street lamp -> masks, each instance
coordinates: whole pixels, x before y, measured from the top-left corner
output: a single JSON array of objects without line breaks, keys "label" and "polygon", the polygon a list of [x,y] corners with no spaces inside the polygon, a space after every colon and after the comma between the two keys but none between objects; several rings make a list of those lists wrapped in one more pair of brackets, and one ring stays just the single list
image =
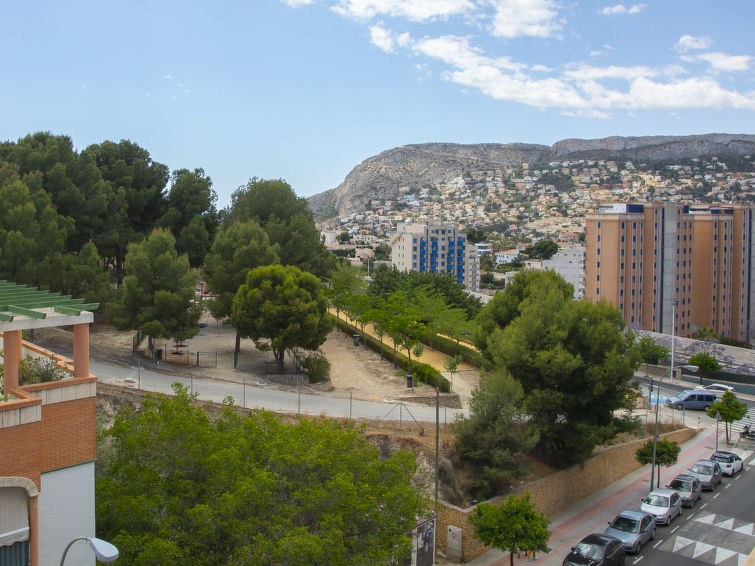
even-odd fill
[{"label": "street lamp", "polygon": [[100,562],[107,563],[113,563],[119,556],[119,551],[114,545],[104,540],[93,537],[77,537],[68,543],[61,558],[60,566],[63,566],[69,548],[77,541],[81,540],[86,541],[92,549],[96,557]]},{"label": "street lamp", "polygon": [[[656,406],[654,432],[651,477],[650,488],[652,492],[654,486],[655,480],[656,451],[658,436],[659,404],[660,406],[660,385],[663,378],[672,373],[674,369],[680,368],[689,372],[694,373],[698,371],[699,367],[695,365],[683,365],[675,367],[671,366],[660,378],[656,390]],[[652,398],[652,389],[650,392]]]}]

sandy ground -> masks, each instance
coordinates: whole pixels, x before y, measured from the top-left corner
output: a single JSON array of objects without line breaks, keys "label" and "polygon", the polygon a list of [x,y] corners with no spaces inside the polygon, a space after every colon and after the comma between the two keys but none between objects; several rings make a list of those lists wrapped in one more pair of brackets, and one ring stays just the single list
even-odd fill
[{"label": "sandy ground", "polygon": [[[277,372],[271,352],[259,351],[250,339],[242,340],[237,367],[234,368],[235,331],[231,326],[221,324],[206,314],[201,320],[205,325],[196,336],[177,349],[172,341],[161,341],[156,345],[163,350],[162,370],[239,382],[245,380],[249,383],[258,380],[273,382],[273,374]],[[321,394],[379,401],[417,398],[435,396],[434,388],[417,382],[412,390],[407,387],[405,373],[388,359],[381,359],[379,354],[362,346],[354,346],[352,337],[334,329],[320,349],[331,364],[331,389]],[[128,365],[136,364],[132,353],[134,332],[116,330],[106,324],[97,322],[90,327],[90,351],[92,358]],[[467,407],[471,391],[479,383],[479,371],[460,363],[460,369],[453,377],[453,392],[458,394],[462,406]],[[37,330],[35,342],[70,357],[72,345],[71,333],[58,329]],[[442,368],[446,355],[426,347],[419,361],[435,365],[450,381],[452,376]],[[287,357],[285,372],[291,372],[292,362]],[[200,359],[199,368],[196,363],[197,352]],[[139,346],[146,350],[146,340]]]}]

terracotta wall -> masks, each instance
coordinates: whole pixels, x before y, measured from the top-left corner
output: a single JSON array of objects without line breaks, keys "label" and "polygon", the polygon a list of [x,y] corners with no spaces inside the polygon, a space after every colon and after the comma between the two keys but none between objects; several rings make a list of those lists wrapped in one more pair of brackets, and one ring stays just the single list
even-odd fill
[{"label": "terracotta wall", "polygon": [[40,473],[47,471],[95,460],[96,455],[95,408],[95,397],[84,398],[41,406],[41,420],[26,424],[0,429],[0,445],[2,452],[0,459],[0,476],[18,476],[30,478],[40,488]]},{"label": "terracotta wall", "polygon": [[[552,517],[588,496],[602,489],[631,472],[641,467],[636,458],[636,449],[648,440],[642,439],[610,447],[597,453],[582,463],[517,489],[512,493],[519,497],[529,490],[536,508],[547,516]],[[464,509],[442,503],[439,508],[437,548],[442,552],[446,552],[446,538],[448,526],[453,525],[462,529],[462,555],[464,561],[468,561],[490,550],[474,538],[472,526],[467,522],[467,517],[475,507]],[[684,429],[663,435],[662,438],[675,441],[681,444],[693,437],[698,432],[694,429]],[[489,500],[492,504],[509,496]]]}]

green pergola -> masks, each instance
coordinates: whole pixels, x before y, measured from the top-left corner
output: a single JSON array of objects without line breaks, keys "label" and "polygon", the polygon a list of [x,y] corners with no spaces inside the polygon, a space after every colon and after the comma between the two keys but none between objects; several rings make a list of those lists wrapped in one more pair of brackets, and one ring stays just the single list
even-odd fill
[{"label": "green pergola", "polygon": [[85,311],[94,311],[99,307],[99,303],[85,303],[83,299],[76,299],[69,295],[63,295],[59,293],[46,291],[6,281],[0,279],[0,322],[13,322],[18,317],[25,317],[43,320],[51,313],[57,313],[70,316],[78,316]]}]

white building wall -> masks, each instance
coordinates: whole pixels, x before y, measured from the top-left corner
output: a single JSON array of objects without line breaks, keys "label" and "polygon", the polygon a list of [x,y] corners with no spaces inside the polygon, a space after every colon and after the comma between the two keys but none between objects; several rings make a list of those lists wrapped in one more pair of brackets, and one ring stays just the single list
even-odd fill
[{"label": "white building wall", "polygon": [[[41,488],[38,500],[40,566],[58,566],[63,552],[67,544],[75,538],[83,536],[95,537],[95,518],[94,461],[41,474]],[[94,554],[85,541],[77,541],[70,549],[66,557],[66,564],[94,566],[95,562]]]},{"label": "white building wall", "polygon": [[584,298],[585,288],[585,246],[582,244],[571,244],[562,247],[556,254],[549,259],[542,261],[542,269],[550,269],[556,272],[568,282],[574,286],[574,298],[578,300]]}]

